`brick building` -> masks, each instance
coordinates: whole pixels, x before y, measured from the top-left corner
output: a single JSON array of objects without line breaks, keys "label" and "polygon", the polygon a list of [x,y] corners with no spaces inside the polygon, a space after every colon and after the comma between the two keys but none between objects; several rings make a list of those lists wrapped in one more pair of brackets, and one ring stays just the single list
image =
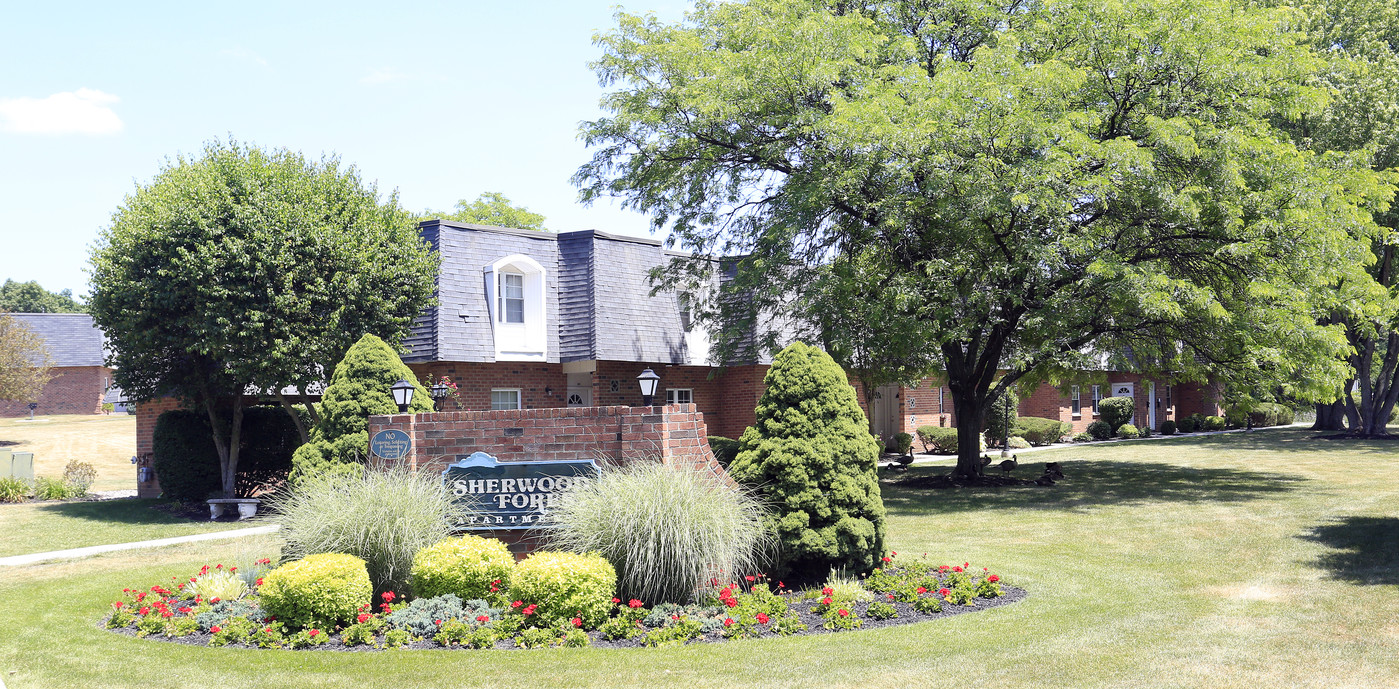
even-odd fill
[{"label": "brick building", "polygon": [[[40,336],[51,360],[53,377],[44,388],[37,399],[36,415],[80,414],[101,414],[103,398],[112,382],[112,371],[104,364],[104,338],[102,332],[94,326],[92,318],[87,314],[15,313],[10,316]],[[0,417],[29,416],[28,400],[0,401]]]}]

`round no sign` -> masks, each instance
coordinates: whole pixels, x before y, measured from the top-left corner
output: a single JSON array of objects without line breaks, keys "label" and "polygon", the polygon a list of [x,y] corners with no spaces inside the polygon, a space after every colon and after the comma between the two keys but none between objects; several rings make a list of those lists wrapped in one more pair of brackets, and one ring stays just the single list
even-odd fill
[{"label": "round no sign", "polygon": [[370,442],[370,450],[374,455],[384,459],[395,460],[406,457],[412,446],[411,438],[406,432],[395,429],[387,429],[375,433]]}]

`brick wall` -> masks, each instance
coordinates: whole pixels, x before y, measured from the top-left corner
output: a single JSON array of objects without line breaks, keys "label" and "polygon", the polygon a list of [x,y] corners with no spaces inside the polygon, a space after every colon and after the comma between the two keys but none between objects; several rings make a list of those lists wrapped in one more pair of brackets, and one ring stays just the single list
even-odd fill
[{"label": "brick wall", "polygon": [[158,416],[166,411],[183,407],[181,402],[175,398],[165,397],[135,405],[138,463],[133,469],[137,474],[137,496],[141,498],[154,498],[159,496],[161,492],[159,481],[153,469],[147,473],[149,480],[141,482],[141,467],[150,467],[153,448],[153,433]]},{"label": "brick wall", "polygon": [[[50,370],[55,374],[42,390],[37,401],[36,415],[84,414],[101,414],[102,399],[111,380],[111,369],[99,366],[84,367],[57,367]],[[29,413],[26,402],[10,401],[0,401],[0,417],[27,417]]]}]

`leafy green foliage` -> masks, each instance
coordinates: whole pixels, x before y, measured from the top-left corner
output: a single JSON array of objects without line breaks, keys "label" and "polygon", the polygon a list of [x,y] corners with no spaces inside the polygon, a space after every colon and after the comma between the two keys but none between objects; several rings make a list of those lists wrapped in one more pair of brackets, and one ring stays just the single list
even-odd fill
[{"label": "leafy green foliage", "polygon": [[1201,430],[1208,431],[1223,431],[1226,427],[1226,421],[1223,417],[1211,415],[1205,416],[1201,425]]},{"label": "leafy green foliage", "polygon": [[[166,498],[188,502],[201,501],[221,490],[220,463],[207,416],[203,411],[177,409],[164,412],[158,417],[153,434],[153,465]],[[301,443],[297,427],[282,407],[257,406],[244,409],[240,437],[240,461],[237,474],[235,495],[247,496],[254,492],[278,486],[285,480],[291,468],[292,454]]]},{"label": "leafy green foliage", "polygon": [[[747,314],[779,314],[793,299],[846,312],[854,281],[883,289],[875,319],[855,302],[850,319],[882,332],[913,333],[938,351],[962,427],[979,431],[994,384],[1023,386],[1090,367],[1100,353],[1130,352],[1141,367],[1202,379],[1208,360],[1227,387],[1290,383],[1303,373],[1338,387],[1347,375],[1339,356],[1351,350],[1338,329],[1318,322],[1317,292],[1362,276],[1377,229],[1368,210],[1388,203],[1390,182],[1354,156],[1312,154],[1277,131],[1281,120],[1313,121],[1330,99],[1314,75],[1325,63],[1304,41],[1297,10],[1225,0],[1035,3],[987,0],[897,1],[859,4],[798,0],[703,3],[678,23],[618,12],[615,28],[597,38],[602,54],[592,67],[607,86],[602,117],[582,126],[594,157],[574,176],[585,201],[618,196],[692,253],[658,276],[665,285],[684,286],[712,274],[711,255],[744,255],[703,312],[738,303]],[[784,319],[768,318],[771,331],[754,338],[718,339],[718,347],[773,343]],[[978,456],[965,437],[959,450],[958,474],[975,473]],[[861,265],[852,278],[831,284],[822,275],[841,262]]]},{"label": "leafy green foliage", "polygon": [[65,289],[55,293],[44,289],[37,281],[20,282],[7,278],[0,288],[0,311],[16,313],[86,313],[86,306],[74,300],[71,289]]},{"label": "leafy green foliage", "polygon": [[883,549],[886,529],[884,508],[880,495],[877,474],[879,450],[843,370],[825,352],[798,342],[787,347],[776,356],[764,380],[766,387],[756,410],[756,423],[743,433],[739,454],[729,469],[733,478],[752,487],[775,511],[770,521],[780,543],[777,566],[772,576],[794,584],[823,579],[832,568],[854,573],[870,571]]},{"label": "leafy green foliage", "polygon": [[28,483],[19,478],[13,477],[0,477],[0,503],[16,503],[23,502],[32,492],[31,488]]},{"label": "leafy green foliage", "polygon": [[738,441],[720,436],[708,436],[707,440],[716,459],[723,467],[728,468],[737,454],[739,446]]},{"label": "leafy green foliage", "polygon": [[424,212],[424,217],[435,217],[450,221],[531,230],[548,231],[544,224],[545,216],[531,212],[525,207],[515,205],[500,192],[482,192],[472,203],[462,199],[455,204],[455,211],[450,213],[431,211]]},{"label": "leafy green foliage", "polygon": [[1135,411],[1135,400],[1130,397],[1111,397],[1100,400],[1099,408],[1100,419],[1115,431],[1124,424],[1130,423],[1134,417]]},{"label": "leafy green foliage", "polygon": [[412,589],[415,596],[428,598],[452,594],[464,600],[479,599],[498,600],[508,587],[516,560],[502,541],[471,535],[464,535],[447,539],[421,549],[413,556],[411,572]]},{"label": "leafy green foliage", "polygon": [[1292,409],[1283,405],[1275,403],[1259,403],[1249,414],[1253,425],[1259,427],[1283,425],[1291,425],[1294,421],[1294,414]]},{"label": "leafy green foliage", "polygon": [[51,361],[44,339],[4,311],[0,309],[0,400],[11,400],[34,403],[52,376],[49,366]]},{"label": "leafy green foliage", "polygon": [[38,500],[63,500],[74,496],[73,492],[61,479],[41,476],[35,479],[33,490],[34,497]]},{"label": "leafy green foliage", "polygon": [[430,395],[393,349],[381,339],[368,333],[355,343],[336,366],[319,406],[320,419],[311,432],[309,441],[295,451],[290,479],[293,485],[314,476],[327,475],[353,476],[360,473],[368,459],[368,415],[396,414],[399,410],[392,397],[391,386],[400,380],[406,380],[416,387],[408,412],[421,413],[434,411]]},{"label": "leafy green foliage", "polygon": [[76,459],[71,459],[65,467],[63,475],[63,481],[73,493],[75,497],[81,497],[87,494],[96,478],[96,469],[92,464]]},{"label": "leafy green foliage", "polygon": [[1117,430],[1117,435],[1122,438],[1127,439],[1133,439],[1138,438],[1140,434],[1137,428],[1131,424],[1122,424]]},{"label": "leafy green foliage", "polygon": [[905,456],[911,454],[913,442],[913,435],[906,432],[900,432],[895,434],[894,439],[895,447],[899,454]]},{"label": "leafy green foliage", "polygon": [[1058,442],[1061,437],[1070,433],[1072,429],[1072,424],[1054,419],[1027,416],[1018,418],[1011,431],[1012,435],[1022,437],[1033,446],[1043,446]]},{"label": "leafy green foliage", "polygon": [[285,542],[283,557],[303,557],[318,553],[345,553],[364,559],[376,591],[407,591],[414,554],[423,548],[446,539],[465,515],[438,475],[397,468],[386,470],[367,470],[356,476],[330,475],[307,479],[267,499],[271,522],[280,525],[279,535]]},{"label": "leafy green foliage", "polygon": [[568,491],[544,517],[540,525],[553,547],[579,553],[598,553],[616,569],[618,596],[653,603],[689,603],[717,570],[736,574],[757,572],[768,558],[772,538],[765,528],[765,510],[752,492],[734,487],[717,476],[655,462],[636,462],[619,469],[608,470],[598,479]]},{"label": "leafy green foliage", "polygon": [[361,608],[370,604],[373,590],[364,560],[347,554],[315,554],[283,565],[267,573],[258,592],[262,610],[293,628],[315,628],[328,629],[350,622]]},{"label": "leafy green foliage", "polygon": [[1162,435],[1174,435],[1177,431],[1177,426],[1175,422],[1171,420],[1166,420],[1161,424],[1160,431]]},{"label": "leafy green foliage", "polygon": [[1006,389],[992,404],[985,416],[984,428],[986,437],[994,444],[999,445],[1008,432],[1014,428],[1018,419],[1018,397],[1013,389]]},{"label": "leafy green foliage", "polygon": [[[355,340],[369,332],[396,343],[433,298],[438,260],[391,193],[383,202],[375,185],[363,182],[357,169],[329,155],[315,162],[298,153],[216,141],[207,143],[198,157],[177,156],[124,200],[93,248],[90,311],[111,345],[114,380],[135,402],[170,395],[191,401],[217,417],[211,424],[221,463],[223,492],[234,493],[239,449],[233,439],[243,393],[248,387],[276,391],[290,385],[302,390],[319,383]],[[231,414],[221,405],[232,399]]]},{"label": "leafy green foliage", "polygon": [[947,454],[956,454],[958,447],[958,434],[956,428],[951,428],[925,425],[917,428],[918,437],[925,451]]},{"label": "leafy green foliage", "polygon": [[1109,424],[1100,420],[1089,424],[1086,431],[1094,440],[1106,440],[1113,436],[1113,429]]},{"label": "leafy green foliage", "polygon": [[548,626],[577,616],[588,627],[594,627],[606,619],[617,584],[617,574],[611,563],[599,556],[560,552],[537,551],[517,564],[509,595],[526,606],[537,605],[537,625]]}]

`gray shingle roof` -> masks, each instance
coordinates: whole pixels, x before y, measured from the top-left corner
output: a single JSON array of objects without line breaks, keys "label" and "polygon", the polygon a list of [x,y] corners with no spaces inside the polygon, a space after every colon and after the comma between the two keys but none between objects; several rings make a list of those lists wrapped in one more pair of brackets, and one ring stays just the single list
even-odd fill
[{"label": "gray shingle roof", "polygon": [[86,314],[14,313],[12,317],[43,338],[54,367],[104,366],[104,337],[102,332],[94,326],[91,316]]}]

